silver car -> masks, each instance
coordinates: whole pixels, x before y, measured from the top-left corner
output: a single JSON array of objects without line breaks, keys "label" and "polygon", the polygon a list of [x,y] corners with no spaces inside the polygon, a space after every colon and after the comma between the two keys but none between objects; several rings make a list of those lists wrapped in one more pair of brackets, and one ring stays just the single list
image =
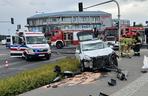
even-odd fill
[{"label": "silver car", "polygon": [[108,46],[104,41],[100,40],[91,40],[89,41],[84,41],[80,42],[80,44],[81,45],[77,46],[75,54],[76,58],[80,61],[80,65],[81,71],[84,71],[89,68],[90,69],[95,70],[103,68],[113,68],[118,66],[118,62],[117,57],[118,57],[114,50],[112,48],[108,47]]}]

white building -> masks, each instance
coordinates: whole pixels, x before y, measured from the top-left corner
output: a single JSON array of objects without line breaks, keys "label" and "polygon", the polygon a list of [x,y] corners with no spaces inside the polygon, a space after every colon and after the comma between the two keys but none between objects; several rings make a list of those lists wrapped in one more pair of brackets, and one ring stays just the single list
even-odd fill
[{"label": "white building", "polygon": [[36,31],[49,32],[49,31],[58,27],[59,28],[62,30],[70,30],[68,31],[75,30],[91,30],[95,28],[97,28],[97,30],[103,30],[107,27],[111,27],[112,25],[112,15],[109,13],[104,12],[100,11],[85,11],[81,12],[77,11],[63,11],[65,12],[61,12],[49,13],[37,14],[33,16],[27,18],[27,23],[26,27],[28,27],[29,31]]}]

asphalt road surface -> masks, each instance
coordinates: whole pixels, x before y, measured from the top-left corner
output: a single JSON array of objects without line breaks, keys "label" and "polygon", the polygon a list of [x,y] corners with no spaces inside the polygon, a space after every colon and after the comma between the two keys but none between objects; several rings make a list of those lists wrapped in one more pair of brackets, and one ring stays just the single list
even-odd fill
[{"label": "asphalt road surface", "polygon": [[[105,75],[102,76],[94,82],[90,84],[87,84],[70,86],[66,87],[67,86],[56,88],[39,88],[23,94],[20,96],[87,96],[91,95],[94,96],[98,96],[99,93],[102,92],[106,94],[110,95],[119,90],[133,81],[140,77],[143,73],[140,72],[143,65],[143,59],[144,55],[147,55],[148,57],[148,49],[142,49],[140,57],[135,57],[135,56],[130,59],[125,57],[126,58],[119,58],[119,67],[124,70],[126,70],[130,73],[129,74],[127,81],[122,81],[117,79],[116,77],[116,73],[114,72],[110,72]],[[30,62],[25,61],[24,59],[18,58],[11,58],[9,55],[9,51],[4,46],[0,46],[0,77],[1,79],[6,77],[15,75],[17,73],[21,72],[25,70],[31,70],[31,69],[39,67],[45,64],[49,64],[52,62],[53,62],[58,59],[63,58],[66,56],[74,56],[74,49],[66,49],[68,48],[60,49],[56,49],[52,48],[52,52],[53,52],[50,60],[34,60]],[[107,82],[112,78],[117,80],[117,85],[115,86],[109,86]],[[9,65],[7,69],[5,66],[5,61],[7,60]],[[65,52],[67,53],[64,53]]]},{"label": "asphalt road surface", "polygon": [[[147,55],[148,57],[148,50],[146,49],[142,49],[141,52],[141,56],[135,56],[130,59],[125,57],[126,58],[119,58],[119,68],[121,68],[123,70],[127,70],[129,72],[127,80],[123,81],[117,79],[116,74],[115,72],[109,72],[105,75],[101,76],[102,77],[98,79],[94,82],[89,84],[79,84],[72,86],[66,86],[55,88],[48,88],[42,87],[20,95],[21,96],[88,96],[90,95],[95,96],[99,96],[100,91],[101,92],[104,93],[108,95],[110,95],[118,91],[124,87],[129,84],[133,81],[137,79],[144,74],[140,72],[143,65],[143,59],[144,55]],[[112,78],[118,81],[117,82],[116,86],[109,86],[107,82]],[[125,91],[123,94],[126,93]],[[144,96],[143,94],[142,96]]]},{"label": "asphalt road surface", "polygon": [[[35,59],[31,61],[26,61],[22,58],[18,58],[10,57],[9,53],[9,49],[5,48],[5,46],[0,45],[0,77],[1,79],[5,77],[12,76],[20,72],[27,70],[31,70],[31,69],[39,67],[46,64],[50,64],[50,63],[55,61],[56,60],[63,58],[66,56],[72,56],[74,55],[70,53],[72,52],[70,48],[70,51],[66,51],[68,52],[67,54],[61,53],[64,51],[69,49],[56,50],[58,49],[52,48],[52,54],[50,60],[35,60]],[[7,61],[7,65],[6,63]]]}]

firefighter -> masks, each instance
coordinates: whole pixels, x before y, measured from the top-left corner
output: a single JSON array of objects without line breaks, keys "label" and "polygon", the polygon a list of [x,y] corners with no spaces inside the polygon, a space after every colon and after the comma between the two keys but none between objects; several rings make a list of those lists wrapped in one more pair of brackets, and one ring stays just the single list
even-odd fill
[{"label": "firefighter", "polygon": [[133,39],[131,35],[127,34],[123,42],[125,43],[124,47],[125,53],[125,55],[129,57],[130,59],[131,57],[131,49],[133,45]]},{"label": "firefighter", "polygon": [[120,39],[120,46],[121,56],[122,58],[125,52],[125,44],[124,40],[126,36],[124,33]]},{"label": "firefighter", "polygon": [[138,32],[135,37],[134,48],[133,46],[134,56],[140,56],[140,49],[141,45],[140,34]]}]

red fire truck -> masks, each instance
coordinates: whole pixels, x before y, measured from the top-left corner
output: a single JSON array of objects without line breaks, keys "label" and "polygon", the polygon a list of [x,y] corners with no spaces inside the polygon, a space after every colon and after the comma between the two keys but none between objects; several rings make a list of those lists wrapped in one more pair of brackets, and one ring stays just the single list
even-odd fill
[{"label": "red fire truck", "polygon": [[65,46],[70,46],[68,45],[73,46],[74,46],[78,45],[80,40],[84,40],[93,39],[94,38],[93,35],[93,31],[89,30],[90,31],[86,30],[88,31],[78,31],[80,30],[76,31],[67,31],[57,30],[53,30],[51,31],[50,32],[51,36],[50,39],[50,43],[52,46],[56,46],[56,48],[60,49],[64,47]]},{"label": "red fire truck", "polygon": [[[111,45],[113,45],[113,47],[118,48],[118,35],[119,37],[118,32],[118,28],[116,27],[107,27],[104,32],[104,38],[103,39]],[[140,33],[140,35],[142,39],[143,42],[144,40],[144,28],[142,27],[133,27],[129,26],[131,27],[121,27],[121,35],[124,34],[128,33],[132,33],[136,32]]]},{"label": "red fire truck", "polygon": [[[116,27],[107,27],[105,30],[104,35],[106,40],[108,40],[108,39],[110,36],[115,38],[115,40],[118,40],[118,28]],[[142,27],[133,27],[129,26],[131,27],[122,27],[121,30],[121,35],[127,33],[127,32],[130,33],[135,32],[139,32],[141,36],[142,35],[144,34],[144,28]]]}]

